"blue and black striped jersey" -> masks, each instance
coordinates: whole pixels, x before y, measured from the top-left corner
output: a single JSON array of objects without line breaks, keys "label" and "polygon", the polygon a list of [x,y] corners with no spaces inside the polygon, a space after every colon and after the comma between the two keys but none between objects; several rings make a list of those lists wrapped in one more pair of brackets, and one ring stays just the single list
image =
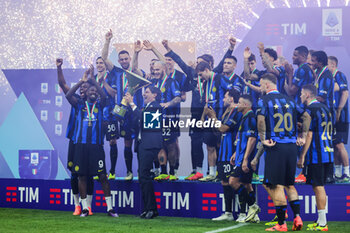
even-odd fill
[{"label": "blue and black striped jersey", "polygon": [[238,129],[242,117],[242,113],[241,113],[237,111],[237,107],[235,107],[230,111],[227,109],[223,116],[222,124],[229,126],[229,130],[222,134],[218,158],[218,161],[224,161],[229,162],[231,157],[233,154],[235,150],[234,142],[235,142]]},{"label": "blue and black striped jersey", "polygon": [[88,103],[87,101],[79,100],[77,105],[75,111],[77,111],[75,127],[74,132],[72,139],[74,143],[90,144],[94,144],[103,145],[104,135],[102,124],[103,120],[103,107],[99,101],[95,103]]},{"label": "blue and black striped jersey", "polygon": [[[346,76],[341,72],[336,70],[336,71],[334,74],[334,78],[339,87],[339,91],[334,92],[335,105],[335,109],[337,110],[339,106],[340,99],[343,91],[348,91],[348,85]],[[345,123],[349,123],[349,115],[348,102],[347,100],[343,108],[340,115],[339,122]]]},{"label": "blue and black striped jersey", "polygon": [[223,100],[225,94],[228,89],[232,88],[232,84],[228,83],[226,79],[225,79],[223,75],[215,73],[213,73],[213,74],[209,80],[204,83],[204,92],[205,92],[203,97],[204,99],[205,97],[204,102],[208,103],[208,107],[212,107],[215,111],[218,119],[221,119],[224,109],[224,104]]},{"label": "blue and black striped jersey", "polygon": [[[169,102],[175,98],[176,97],[181,97],[181,93],[179,89],[178,84],[175,80],[168,76],[166,76],[162,79],[153,79],[151,80],[152,84],[150,84],[160,89],[161,93],[161,99],[160,103],[165,103]],[[166,116],[176,115],[179,110],[178,110],[180,107],[180,103],[179,103],[174,106],[169,107],[163,110],[163,114],[168,115]]]},{"label": "blue and black striped jersey", "polygon": [[233,88],[239,92],[241,94],[243,93],[244,83],[241,77],[236,74],[234,72],[229,76],[224,75],[225,81],[230,84],[231,84],[231,88]]},{"label": "blue and black striped jersey", "polygon": [[[68,139],[72,139],[74,132],[76,121],[76,114],[77,114],[76,110],[72,105],[71,109],[67,126],[66,135],[66,136]],[[79,100],[80,98],[80,96],[76,94],[74,94],[74,97]]]},{"label": "blue and black striped jersey", "polygon": [[306,107],[306,111],[307,111],[311,117],[310,131],[312,131],[313,135],[312,139],[307,155],[306,160],[307,164],[328,163],[333,162],[333,153],[332,134],[333,130],[332,117],[330,112],[328,108],[323,104],[315,100],[314,100]]},{"label": "blue and black striped jersey", "polygon": [[334,110],[334,80],[332,74],[326,66],[323,69],[315,74],[317,74],[317,79],[315,82],[315,84],[317,88],[317,95],[323,98],[324,100],[324,104],[328,107],[331,112],[331,114]]},{"label": "blue and black striped jersey", "polygon": [[168,75],[171,77],[171,78],[177,81],[179,88],[180,91],[183,92],[181,91],[186,91],[186,75],[180,71],[176,70],[174,70],[174,72]]},{"label": "blue and black striped jersey", "polygon": [[265,96],[261,97],[258,103],[257,115],[261,115],[265,117],[266,129],[266,139],[271,139],[279,143],[295,143],[297,135],[297,119],[301,116],[304,111],[301,107],[294,102],[291,98],[280,93],[276,90],[271,90],[273,91],[268,92]]},{"label": "blue and black striped jersey", "polygon": [[300,100],[302,86],[309,84],[311,84],[314,82],[313,73],[312,69],[310,68],[308,64],[305,63],[301,65],[295,70],[292,82],[292,84],[298,87],[298,91],[295,97],[294,96],[294,100],[297,104],[301,104],[301,98]]},{"label": "blue and black striped jersey", "polygon": [[276,69],[279,73],[278,77],[276,78],[278,78],[277,89],[281,94],[286,94],[286,92],[284,88],[284,86],[286,79],[286,72],[284,66],[275,66],[274,69]]},{"label": "blue and black striped jersey", "polygon": [[[243,89],[243,94],[247,94],[252,96],[252,102],[253,100],[252,107],[253,105],[253,110],[256,109],[258,101],[258,100],[260,97],[260,92],[257,92],[253,90],[248,86],[245,85]],[[260,85],[260,80],[249,80],[245,80],[255,86],[259,87]],[[252,72],[252,74],[254,74],[258,75],[258,78],[260,79],[259,70],[255,69]],[[245,74],[243,73],[240,75],[242,76]]]},{"label": "blue and black striped jersey", "polygon": [[[251,137],[257,138],[257,126],[256,119],[255,115],[252,110],[250,110],[243,116],[238,130],[237,137],[236,149],[235,166],[241,166],[243,161],[244,155],[246,151],[247,147],[247,143],[250,136]],[[253,145],[254,150],[252,152],[249,156],[247,161],[251,161],[254,158],[256,145]],[[247,164],[249,165],[251,163],[250,162]]]}]

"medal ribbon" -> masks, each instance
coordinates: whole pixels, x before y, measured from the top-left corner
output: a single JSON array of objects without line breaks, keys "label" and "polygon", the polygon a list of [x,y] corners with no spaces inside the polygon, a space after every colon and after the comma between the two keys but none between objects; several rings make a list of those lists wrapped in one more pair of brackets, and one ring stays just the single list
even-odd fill
[{"label": "medal ribbon", "polygon": [[207,84],[206,90],[207,88],[206,93],[206,102],[208,102],[209,98],[212,88],[213,84],[213,80],[215,76],[215,74],[213,71],[212,77],[210,79],[210,88],[208,89],[209,84],[208,86]]},{"label": "medal ribbon", "polygon": [[249,110],[242,118],[246,117],[250,112],[254,112],[251,110]]},{"label": "medal ribbon", "polygon": [[323,68],[320,73],[317,77],[317,79],[315,80],[315,84],[317,88],[318,86],[318,81],[321,76],[327,68],[327,66],[323,67]]},{"label": "medal ribbon", "polygon": [[[103,77],[103,81],[105,81],[107,76],[108,72],[105,72],[104,76]],[[98,75],[96,75],[96,82],[99,82]],[[103,87],[103,82],[100,84],[101,88]]]},{"label": "medal ribbon", "polygon": [[202,98],[204,90],[203,89],[203,85],[201,81],[199,76],[198,75],[197,84],[198,82],[198,87],[200,95],[200,98]]},{"label": "medal ribbon", "polygon": [[[160,87],[160,90],[162,90],[163,86],[164,88],[165,83],[168,78],[168,75],[164,75],[166,76],[164,77]],[[157,88],[158,86],[159,82],[158,84],[157,82]]]},{"label": "medal ribbon", "polygon": [[174,79],[176,71],[175,69],[174,72],[172,74],[171,79]]},{"label": "medal ribbon", "polygon": [[336,69],[333,74],[333,79],[335,77],[338,71],[338,69]]},{"label": "medal ribbon", "polygon": [[233,112],[237,107],[236,105],[233,109],[232,107],[232,109],[227,116],[228,117],[224,117],[226,118],[224,122],[225,124],[227,122]]},{"label": "medal ribbon", "polygon": [[91,112],[90,111],[89,105],[87,101],[85,101],[87,112],[88,118],[90,123],[92,119],[92,115],[94,111],[96,104],[96,103],[95,101],[92,107]]},{"label": "medal ribbon", "polygon": [[308,106],[314,103],[317,103],[318,102],[317,99],[314,99],[311,101],[310,102],[308,105]]},{"label": "medal ribbon", "polygon": [[235,72],[233,72],[229,78],[230,82],[231,81],[235,74]]},{"label": "medal ribbon", "polygon": [[265,94],[275,93],[279,93],[277,89],[274,89],[269,91]]}]

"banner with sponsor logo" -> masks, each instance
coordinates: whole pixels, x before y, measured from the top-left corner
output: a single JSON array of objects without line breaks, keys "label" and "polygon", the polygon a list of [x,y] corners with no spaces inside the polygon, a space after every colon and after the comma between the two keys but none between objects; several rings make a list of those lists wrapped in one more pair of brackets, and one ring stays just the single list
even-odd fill
[{"label": "banner with sponsor logo", "polygon": [[[183,217],[212,218],[220,216],[225,209],[224,197],[222,187],[219,183],[168,182],[166,183],[154,183],[157,206],[160,215],[165,216]],[[57,181],[37,180],[15,179],[0,179],[0,207],[15,208],[43,209],[52,210],[73,211],[74,207],[73,198],[69,180]],[[118,213],[123,214],[140,214],[142,210],[142,204],[138,182],[110,181],[112,200],[112,204]],[[327,219],[330,221],[348,221],[350,216],[350,185],[332,185],[326,186],[327,198]],[[303,220],[308,221],[313,221],[317,216],[316,199],[310,185],[297,185],[301,207],[301,215]],[[272,202],[267,193],[261,185],[256,185],[257,197],[258,204],[262,210],[259,214],[260,219],[264,221],[271,220],[275,214],[275,210]],[[99,183],[95,182],[94,194],[92,204],[92,208],[93,212],[106,212],[106,206],[102,189]],[[238,197],[236,196],[233,205],[234,215],[236,219],[239,210]],[[293,216],[291,209],[288,207],[289,220],[292,220]]]}]

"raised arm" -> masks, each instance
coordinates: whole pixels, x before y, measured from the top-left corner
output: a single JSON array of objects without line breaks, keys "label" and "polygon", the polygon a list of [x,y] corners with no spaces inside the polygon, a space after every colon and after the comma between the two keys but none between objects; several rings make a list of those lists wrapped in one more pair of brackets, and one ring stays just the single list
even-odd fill
[{"label": "raised arm", "polygon": [[163,55],[152,45],[154,44],[151,44],[148,40],[144,40],[143,43],[145,50],[151,51],[156,55],[159,60],[165,63],[165,59]]},{"label": "raised arm", "polygon": [[86,70],[84,73],[83,78],[71,88],[70,88],[66,94],[66,98],[71,105],[75,107],[78,103],[78,100],[74,95],[79,88],[83,83],[87,81],[89,70]]},{"label": "raised arm", "polygon": [[141,76],[143,76],[142,72],[141,71],[138,67],[138,56],[139,54],[142,50],[143,46],[141,41],[139,40],[134,43],[134,54],[132,58],[132,72],[137,74]]},{"label": "raised arm", "polygon": [[100,86],[98,82],[94,79],[90,79],[92,78],[88,79],[88,81],[89,83],[97,88],[97,91],[100,96],[100,103],[102,107],[106,105],[106,97],[107,97],[105,92]]},{"label": "raised arm", "polygon": [[269,59],[267,54],[263,51],[265,50],[264,45],[262,42],[259,42],[258,45],[259,52],[261,57],[263,66],[267,69],[267,72],[273,73],[277,75],[277,76],[279,75],[279,71],[273,68],[273,64],[272,63]]},{"label": "raised arm", "polygon": [[168,40],[163,40],[162,43],[164,47],[167,51],[166,57],[167,56],[168,56],[172,58],[179,66],[185,74],[186,74],[187,78],[192,78],[195,72],[193,68],[185,63],[180,56],[173,51],[169,46],[169,44]]},{"label": "raised arm", "polygon": [[56,60],[57,72],[57,76],[59,85],[63,91],[65,95],[66,93],[67,95],[67,91],[68,92],[70,88],[69,87],[66,83],[63,73],[62,69],[63,59],[61,58],[57,58]]},{"label": "raised arm", "polygon": [[112,70],[114,66],[112,62],[108,59],[109,50],[110,42],[113,36],[112,31],[111,29],[106,33],[105,38],[105,42],[103,47],[101,56],[102,58],[105,62],[107,68],[110,72]]},{"label": "raised arm", "polygon": [[252,54],[249,47],[246,47],[243,54],[244,58],[244,79],[253,80],[257,80],[260,78],[255,74],[250,72],[249,63],[249,58],[251,55]]},{"label": "raised arm", "polygon": [[232,37],[230,37],[229,42],[229,47],[227,51],[224,56],[220,62],[213,70],[215,73],[222,73],[223,71],[223,66],[225,58],[230,57],[228,56],[232,56],[232,53],[236,44],[236,38]]}]

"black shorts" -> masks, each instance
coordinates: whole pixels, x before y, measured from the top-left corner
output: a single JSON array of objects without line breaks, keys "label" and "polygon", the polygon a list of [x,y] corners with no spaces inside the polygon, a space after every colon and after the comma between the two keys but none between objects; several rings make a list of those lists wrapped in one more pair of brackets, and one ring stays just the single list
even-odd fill
[{"label": "black shorts", "polygon": [[179,136],[179,129],[173,128],[162,128],[163,143],[164,142],[166,144],[172,143],[177,140],[177,139]]},{"label": "black shorts", "polygon": [[75,144],[75,152],[73,166],[73,172],[77,173],[79,175],[89,176],[93,176],[101,174],[106,174],[105,157],[104,148],[103,150],[103,145],[89,144],[85,144],[77,143],[79,144]]},{"label": "black shorts", "polygon": [[205,132],[204,130],[203,141],[207,146],[213,147],[217,147],[221,144],[220,143],[221,136],[219,132],[215,132],[211,130],[206,130]]},{"label": "black shorts", "polygon": [[238,178],[241,183],[247,184],[252,183],[252,178],[253,174],[252,169],[251,170],[250,168],[248,173],[246,173],[243,171],[241,166],[234,166],[232,172],[230,176]]},{"label": "black shorts", "polygon": [[73,163],[74,161],[75,145],[73,142],[74,141],[70,139],[69,141],[68,152],[67,164],[67,168],[72,172]]},{"label": "black shorts", "polygon": [[118,121],[112,121],[108,122],[105,122],[105,128],[106,140],[109,141],[112,139],[118,139],[119,137],[119,126]]},{"label": "black shorts", "polygon": [[348,140],[349,127],[349,123],[339,122],[338,121],[335,125],[334,145],[341,144],[339,143],[347,144]]},{"label": "black shorts", "polygon": [[320,163],[318,164],[311,164],[307,165],[305,174],[307,181],[306,179],[306,183],[311,185],[314,186],[324,186],[328,175],[333,172],[333,163]]},{"label": "black shorts", "polygon": [[229,163],[231,162],[223,161],[218,161],[217,164],[218,173],[218,177],[221,181],[228,182],[229,180],[229,178],[233,170],[233,166]]},{"label": "black shorts", "polygon": [[276,145],[272,147],[265,147],[266,155],[265,160],[264,179],[263,183],[268,186],[273,185],[282,185],[287,186],[294,185],[297,157],[298,152],[297,147],[295,143],[276,143]]}]

